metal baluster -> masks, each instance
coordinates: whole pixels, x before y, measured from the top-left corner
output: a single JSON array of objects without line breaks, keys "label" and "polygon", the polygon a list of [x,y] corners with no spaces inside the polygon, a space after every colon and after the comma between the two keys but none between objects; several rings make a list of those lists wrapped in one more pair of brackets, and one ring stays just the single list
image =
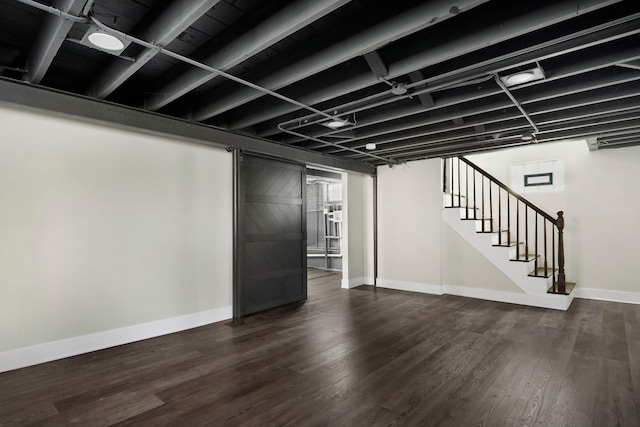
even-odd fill
[{"label": "metal baluster", "polygon": [[485,180],[485,176],[481,174],[481,195],[482,199],[481,216],[481,220],[482,226],[481,228],[482,232],[485,232],[485,186],[484,182]]},{"label": "metal baluster", "polygon": [[466,174],[465,183],[465,194],[466,208],[466,212],[465,219],[469,219],[469,181],[468,183],[469,177],[469,165],[465,163],[465,176]]},{"label": "metal baluster", "polygon": [[498,244],[501,245],[502,243],[502,228],[501,223],[502,225],[501,214],[501,187],[498,187]]},{"label": "metal baluster", "polygon": [[536,272],[538,269],[538,214],[536,211],[535,218],[535,255],[534,253],[535,259],[534,264]]},{"label": "metal baluster", "polygon": [[519,207],[520,202],[517,198],[516,201],[516,251],[517,257],[515,258],[519,259],[520,255],[519,236],[519,224],[520,220]]},{"label": "metal baluster", "polygon": [[492,205],[493,207],[492,198],[492,183],[490,179],[489,181],[489,207],[490,213],[489,217],[491,218],[490,223],[490,231],[492,232],[494,231],[493,226],[493,212]]}]

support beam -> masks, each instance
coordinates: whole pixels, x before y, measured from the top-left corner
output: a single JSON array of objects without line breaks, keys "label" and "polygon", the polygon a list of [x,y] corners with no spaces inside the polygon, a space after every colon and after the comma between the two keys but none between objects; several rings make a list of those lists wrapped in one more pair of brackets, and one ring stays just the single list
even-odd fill
[{"label": "support beam", "polygon": [[[486,2],[486,0],[461,0],[456,3],[455,14],[452,2],[440,0],[435,2],[428,2],[371,27],[343,41],[318,52],[273,74],[259,80],[257,84],[268,89],[277,90],[353,58],[375,50],[387,44],[433,25]],[[242,88],[223,98],[208,97],[200,107],[195,109],[191,118],[196,121],[202,121],[261,97],[261,93],[246,88]]]},{"label": "support beam", "polygon": [[[44,19],[37,40],[27,61],[27,73],[25,77],[27,82],[35,84],[39,84],[44,77],[73,24],[73,22],[62,17],[51,15],[47,15]],[[53,5],[63,12],[73,15],[80,15],[87,0],[62,0]]]},{"label": "support beam", "polygon": [[377,51],[372,51],[363,55],[367,63],[371,69],[375,77],[378,78],[386,77],[388,74],[388,69],[386,65],[382,59]]},{"label": "support beam", "polygon": [[368,174],[375,174],[375,168],[366,163],[342,159],[278,144],[269,141],[230,132],[209,126],[191,123],[183,120],[128,107],[75,95],[0,78],[0,104],[49,113],[63,117],[107,125],[204,145],[219,147],[233,147],[261,154],[298,161],[305,164],[326,166],[332,168]]},{"label": "support beam", "polygon": [[[173,40],[218,3],[221,0],[179,0],[173,2],[163,10],[162,15],[152,24],[144,30],[135,32],[144,40],[152,40],[156,44],[162,47],[166,47]],[[118,58],[114,58],[111,63],[96,79],[95,83],[89,91],[90,95],[102,99],[107,97],[156,55],[158,51],[146,47],[141,53],[137,55],[134,62],[125,62]]]},{"label": "support beam", "polygon": [[[425,109],[432,108],[435,104],[435,103],[430,93],[426,92],[422,92],[423,89],[427,89],[425,84],[421,84],[414,87],[414,90],[421,91],[418,96],[418,98]],[[409,73],[409,77],[412,83],[420,82],[424,80],[424,77],[421,71],[418,70],[413,72]]]},{"label": "support beam", "polygon": [[[322,17],[348,2],[348,0],[301,0],[292,4],[224,47],[202,62],[218,70],[226,71]],[[198,69],[191,69],[159,91],[160,93],[148,97],[144,103],[144,108],[155,111],[170,103],[217,76],[217,74]],[[256,91],[247,88],[252,94]]]}]

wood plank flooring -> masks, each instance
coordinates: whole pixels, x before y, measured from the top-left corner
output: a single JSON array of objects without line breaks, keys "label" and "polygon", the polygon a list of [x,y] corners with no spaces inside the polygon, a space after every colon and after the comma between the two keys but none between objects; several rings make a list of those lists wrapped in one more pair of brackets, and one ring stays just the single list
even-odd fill
[{"label": "wood plank flooring", "polygon": [[563,312],[449,296],[437,296],[363,287],[347,290],[340,289],[340,274],[309,270],[309,300],[249,316],[241,326],[231,327],[225,322],[32,367],[0,374],[0,425],[87,426],[216,426],[220,425],[275,426],[578,426],[583,427],[640,426],[640,306],[576,299],[568,312]]}]

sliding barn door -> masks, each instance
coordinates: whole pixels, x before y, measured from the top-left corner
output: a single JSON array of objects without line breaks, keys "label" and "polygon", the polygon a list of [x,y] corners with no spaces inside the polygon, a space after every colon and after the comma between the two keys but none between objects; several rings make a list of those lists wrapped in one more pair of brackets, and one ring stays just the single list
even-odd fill
[{"label": "sliding barn door", "polygon": [[240,270],[238,310],[234,317],[245,315],[297,301],[307,299],[306,246],[306,170],[304,165],[245,154],[240,159],[240,181],[238,198],[240,219],[238,232],[240,236],[239,240]]}]

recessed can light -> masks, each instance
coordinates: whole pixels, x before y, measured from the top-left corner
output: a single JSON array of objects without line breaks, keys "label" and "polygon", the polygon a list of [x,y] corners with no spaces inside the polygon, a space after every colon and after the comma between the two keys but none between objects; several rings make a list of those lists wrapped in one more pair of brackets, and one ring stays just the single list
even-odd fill
[{"label": "recessed can light", "polygon": [[102,32],[95,32],[88,35],[88,40],[94,45],[99,48],[111,51],[118,51],[124,48],[124,43],[118,38],[112,35]]}]

